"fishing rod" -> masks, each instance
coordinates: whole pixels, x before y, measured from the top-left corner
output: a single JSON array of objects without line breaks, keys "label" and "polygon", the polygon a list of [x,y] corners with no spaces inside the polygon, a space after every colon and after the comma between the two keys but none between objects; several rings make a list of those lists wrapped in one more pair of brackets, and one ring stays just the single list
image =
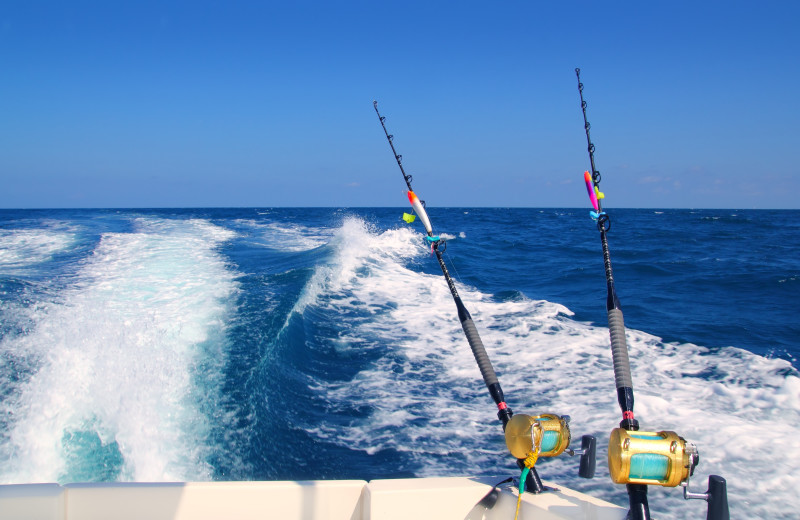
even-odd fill
[{"label": "fishing rod", "polygon": [[385,124],[386,118],[380,114],[376,100],[373,105],[407,187],[407,196],[415,212],[422,222],[427,234],[425,238],[438,262],[456,306],[459,320],[487,388],[498,409],[497,417],[501,421],[509,451],[517,458],[517,464],[523,472],[520,481],[520,496],[523,489],[537,494],[545,490],[534,465],[539,457],[551,457],[559,455],[565,451],[571,455],[581,455],[580,477],[593,478],[595,470],[595,438],[588,435],[583,436],[581,450],[569,450],[571,435],[569,428],[569,417],[552,414],[541,414],[533,416],[521,414],[514,415],[506,401],[500,384],[472,318],[465,306],[449,273],[442,254],[446,248],[446,242],[440,236],[435,235],[423,201],[415,194],[411,185],[412,176],[406,173],[402,163],[402,156],[398,154],[393,142],[394,135],[389,134]]},{"label": "fishing rod", "polygon": [[709,476],[709,490],[704,494],[688,492],[689,481],[699,461],[697,447],[671,431],[651,432],[639,432],[639,424],[634,415],[634,396],[628,348],[626,341],[624,319],[614,282],[607,235],[610,230],[610,218],[601,205],[605,195],[599,188],[601,176],[595,165],[595,147],[591,140],[589,123],[586,112],[587,104],[583,96],[584,86],[580,79],[580,68],[575,68],[591,169],[583,174],[593,211],[589,215],[596,221],[601,241],[607,286],[606,307],[607,311],[617,398],[622,414],[620,426],[611,432],[608,453],[610,474],[616,484],[626,484],[630,507],[629,516],[632,520],[651,520],[647,495],[647,485],[674,487],[681,485],[684,489],[684,499],[705,499],[708,503],[708,520],[729,520],[725,478],[715,475]]}]

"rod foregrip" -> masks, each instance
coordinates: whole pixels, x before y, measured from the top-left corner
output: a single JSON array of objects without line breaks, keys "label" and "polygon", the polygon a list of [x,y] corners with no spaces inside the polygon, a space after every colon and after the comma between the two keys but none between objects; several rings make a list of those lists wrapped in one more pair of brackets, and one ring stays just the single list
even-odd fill
[{"label": "rod foregrip", "polygon": [[436,249],[437,256],[444,275],[447,281],[457,309],[458,317],[484,381],[498,409],[498,418],[501,422],[504,430],[513,414],[512,410],[508,407],[497,377],[482,342],[479,334],[469,312],[464,305],[447,270],[442,258],[440,251]]},{"label": "rod foregrip", "polygon": [[614,369],[616,388],[628,387],[632,388],[632,379],[625,333],[625,329],[622,311],[619,309],[610,309],[608,312],[608,319],[612,351],[612,356]]},{"label": "rod foregrip", "polygon": [[461,320],[462,328],[464,332],[479,368],[484,381],[498,409],[497,417],[501,421],[504,430],[513,413],[507,404],[495,372],[483,345],[474,323],[465,308],[466,319]]},{"label": "rod foregrip", "polygon": [[484,346],[472,319],[469,318],[461,322],[462,327],[486,385],[488,387],[499,382],[492,365],[485,350]]},{"label": "rod foregrip", "polygon": [[501,421],[504,431],[506,426],[513,414],[512,410],[508,407],[497,377],[482,342],[474,323],[469,313],[460,301],[460,297],[456,299],[459,310],[459,316],[463,330],[467,339],[484,381],[498,409],[497,417]]}]

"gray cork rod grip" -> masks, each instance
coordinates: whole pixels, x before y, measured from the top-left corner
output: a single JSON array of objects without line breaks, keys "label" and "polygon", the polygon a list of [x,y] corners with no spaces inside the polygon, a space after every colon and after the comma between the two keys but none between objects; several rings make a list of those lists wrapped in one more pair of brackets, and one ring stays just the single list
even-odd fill
[{"label": "gray cork rod grip", "polygon": [[631,374],[630,365],[626,340],[625,329],[622,311],[619,309],[610,309],[608,313],[609,328],[611,341],[612,353],[616,387],[619,388],[624,387],[633,388]]},{"label": "gray cork rod grip", "polygon": [[476,328],[472,319],[467,319],[462,322],[462,327],[466,336],[487,387],[498,382],[496,375],[481,340]]}]

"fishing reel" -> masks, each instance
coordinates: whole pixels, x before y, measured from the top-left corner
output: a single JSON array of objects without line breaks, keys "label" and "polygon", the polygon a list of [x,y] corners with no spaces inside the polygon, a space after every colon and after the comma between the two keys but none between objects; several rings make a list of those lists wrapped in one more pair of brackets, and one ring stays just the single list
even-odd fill
[{"label": "fishing reel", "polygon": [[611,433],[609,441],[608,456],[610,473],[613,481],[618,484],[640,484],[673,487],[687,483],[699,461],[699,454],[696,446],[671,431],[652,432],[630,431],[617,427]]},{"label": "fishing reel", "polygon": [[699,461],[699,453],[696,446],[671,431],[652,432],[630,431],[617,427],[611,433],[609,442],[608,457],[610,473],[613,481],[618,484],[630,484],[659,485],[665,487],[683,486],[684,499],[701,499],[708,503],[707,520],[729,520],[726,480],[718,475],[709,475],[707,493],[693,493],[689,491],[689,481]]},{"label": "fishing reel", "polygon": [[591,435],[583,435],[581,449],[577,450],[569,449],[571,434],[569,426],[569,416],[559,416],[555,414],[546,413],[533,416],[522,414],[516,414],[510,419],[505,428],[505,436],[506,444],[511,454],[529,468],[533,468],[539,457],[555,457],[565,452],[572,456],[581,455],[579,475],[584,478],[593,478],[596,465],[596,439]]}]

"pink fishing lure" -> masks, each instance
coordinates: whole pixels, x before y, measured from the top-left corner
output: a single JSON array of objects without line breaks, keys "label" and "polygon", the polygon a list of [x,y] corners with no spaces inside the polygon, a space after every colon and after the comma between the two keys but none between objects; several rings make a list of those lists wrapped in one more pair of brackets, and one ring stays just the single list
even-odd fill
[{"label": "pink fishing lure", "polygon": [[595,192],[593,183],[592,178],[589,172],[585,171],[584,177],[586,184],[587,190],[592,204],[595,211],[599,211],[599,207],[597,197]]}]

